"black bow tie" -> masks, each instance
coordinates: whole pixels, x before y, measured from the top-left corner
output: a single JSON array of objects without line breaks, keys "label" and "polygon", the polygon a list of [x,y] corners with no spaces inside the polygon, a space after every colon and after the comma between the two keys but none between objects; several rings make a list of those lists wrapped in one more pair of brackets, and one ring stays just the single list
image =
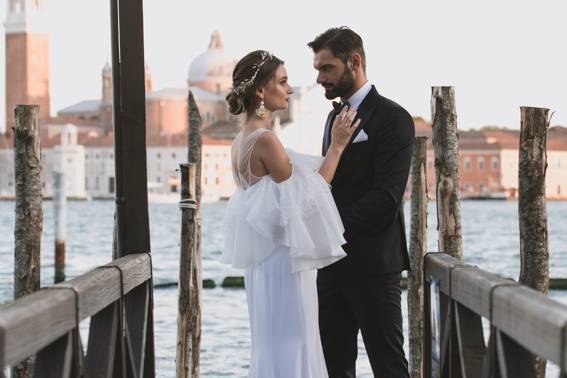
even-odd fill
[{"label": "black bow tie", "polygon": [[332,101],[332,105],[335,112],[335,113],[339,113],[341,110],[345,105],[350,107],[350,105],[348,101],[347,101],[344,103],[343,103],[336,101]]}]

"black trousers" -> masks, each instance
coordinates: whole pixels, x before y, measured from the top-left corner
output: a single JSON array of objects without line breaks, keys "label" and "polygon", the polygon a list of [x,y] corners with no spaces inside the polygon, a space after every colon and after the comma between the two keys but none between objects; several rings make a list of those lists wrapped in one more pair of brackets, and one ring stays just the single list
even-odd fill
[{"label": "black trousers", "polygon": [[373,372],[374,377],[387,378],[409,378],[408,365],[403,348],[403,328],[401,308],[401,300],[400,273],[376,275],[371,277],[339,274],[319,270],[317,280],[319,303],[319,322],[322,344],[327,367],[330,378],[352,378],[356,377],[355,366],[357,355],[357,337],[360,329]]}]

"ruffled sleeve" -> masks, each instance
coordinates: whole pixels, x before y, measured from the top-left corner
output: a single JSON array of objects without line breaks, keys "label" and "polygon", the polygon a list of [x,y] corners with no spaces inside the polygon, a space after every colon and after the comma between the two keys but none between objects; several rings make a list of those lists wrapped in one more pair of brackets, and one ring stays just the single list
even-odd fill
[{"label": "ruffled sleeve", "polygon": [[224,218],[224,230],[225,240],[222,261],[238,268],[244,268],[257,264],[272,254],[278,246],[288,246],[291,259],[292,272],[317,269],[331,264],[346,256],[341,246],[346,243],[343,236],[344,230],[339,214],[327,184],[317,171],[323,158],[299,154],[292,151],[288,151],[292,166],[292,175],[285,181],[277,184],[269,177],[265,177],[246,190],[238,189],[229,201]]}]

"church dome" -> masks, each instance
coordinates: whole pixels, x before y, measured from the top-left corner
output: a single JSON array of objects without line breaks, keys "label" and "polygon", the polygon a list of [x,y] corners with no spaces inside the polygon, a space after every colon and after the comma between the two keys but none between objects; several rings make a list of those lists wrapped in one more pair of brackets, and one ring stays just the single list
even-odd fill
[{"label": "church dome", "polygon": [[232,72],[236,63],[235,59],[224,52],[224,48],[221,39],[220,33],[216,31],[212,34],[208,50],[194,59],[190,66],[188,76],[188,82],[189,86],[196,86],[209,91],[218,92],[224,92],[232,85]]}]

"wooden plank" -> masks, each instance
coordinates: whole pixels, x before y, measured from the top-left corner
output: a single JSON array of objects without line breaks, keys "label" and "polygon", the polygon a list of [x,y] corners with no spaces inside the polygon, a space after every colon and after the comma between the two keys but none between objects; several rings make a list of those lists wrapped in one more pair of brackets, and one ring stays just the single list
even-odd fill
[{"label": "wooden plank", "polygon": [[446,314],[444,331],[441,358],[441,367],[442,377],[451,378],[464,378],[465,376],[462,371],[461,368],[462,363],[460,351],[459,341],[457,333],[457,328],[455,308],[456,302],[450,300],[448,303],[448,310]]},{"label": "wooden plank", "polygon": [[[82,320],[95,314],[113,302],[119,299],[121,293],[120,284],[120,273],[119,269],[95,269],[71,280],[53,286],[56,287],[65,287],[74,289],[79,294],[79,319]],[[116,266],[122,270],[124,285],[124,294],[126,294],[134,288],[142,284],[151,277],[150,257],[145,253],[128,255],[103,266],[107,267]]]},{"label": "wooden plank", "polygon": [[65,378],[70,377],[73,354],[73,332],[71,331],[58,339],[39,352],[37,356],[33,374],[34,378]]},{"label": "wooden plank", "polygon": [[34,354],[70,331],[76,326],[75,307],[75,294],[70,290],[40,290],[40,291],[20,299],[13,303],[0,308],[0,325],[2,337],[2,343],[0,360],[4,366],[14,364],[25,358]]},{"label": "wooden plank", "polygon": [[112,378],[116,348],[116,341],[119,311],[118,310],[119,302],[114,302],[92,317],[89,328],[89,333],[87,353],[85,360],[85,370],[90,378]]},{"label": "wooden plank", "polygon": [[527,350],[503,333],[497,330],[496,333],[496,346],[498,357],[497,359],[500,376],[503,378],[515,378],[519,377],[526,378],[536,378],[534,367],[534,356],[530,354]]},{"label": "wooden plank", "polygon": [[137,254],[130,254],[103,266],[117,266],[123,271],[124,290],[124,294],[126,294],[136,287],[140,285],[151,278],[151,263],[150,256],[146,253],[141,253]]},{"label": "wooden plank", "polygon": [[560,378],[567,378],[567,327],[567,323],[566,325],[562,331],[564,341],[563,350],[561,351],[562,357],[562,364],[559,364],[559,367],[561,370]]},{"label": "wooden plank", "polygon": [[[424,370],[423,374],[424,378],[430,378],[437,377],[436,373],[438,369],[436,360],[434,361],[433,349],[432,344],[433,343],[432,336],[433,332],[431,310],[431,293],[430,286],[424,279],[424,330],[423,334],[424,338],[424,343],[423,366]],[[437,329],[435,332],[439,332]]]},{"label": "wooden plank", "polygon": [[65,287],[74,289],[78,293],[79,299],[79,320],[82,320],[97,313],[115,301],[120,297],[120,272],[116,269],[94,269],[82,275],[67,281],[54,285],[54,287]]},{"label": "wooden plank", "polygon": [[563,337],[564,327],[567,322],[567,306],[549,298],[526,286],[508,287],[504,286],[496,289],[494,293],[493,325],[533,353],[558,365],[562,364]]},{"label": "wooden plank", "polygon": [[465,266],[456,259],[445,253],[429,253],[425,255],[424,264],[425,265],[424,272],[424,278],[429,281],[431,276],[436,277],[439,281],[440,290],[449,295],[449,285],[450,279],[449,274],[452,268],[458,266]]},{"label": "wooden plank", "polygon": [[146,283],[135,288],[125,299],[126,325],[128,328],[127,336],[128,348],[131,352],[131,357],[135,374],[134,376],[140,377],[144,377],[144,363],[146,347],[146,336],[148,315],[149,295],[149,280]]},{"label": "wooden plank", "polygon": [[483,332],[482,321],[480,316],[463,305],[455,303],[454,312],[455,310],[456,330],[458,341],[461,365],[462,377],[472,378],[481,377],[483,361],[486,351],[486,346],[484,341]]},{"label": "wooden plank", "polygon": [[[0,309],[0,363],[4,366],[11,365],[31,355],[71,330],[76,326],[75,309],[75,295],[72,290],[66,290],[62,288],[73,288],[79,295],[79,321],[93,315],[120,298],[120,274],[118,269],[96,269],[67,282],[62,283],[52,286],[63,290],[43,290],[25,297]],[[123,272],[125,293],[142,284],[151,278],[150,258],[147,253],[126,256],[111,263],[106,266],[118,266]]]},{"label": "wooden plank", "polygon": [[150,279],[149,283],[150,287],[150,304],[147,308],[148,315],[147,324],[148,324],[146,334],[146,345],[144,365],[144,374],[143,378],[155,378],[155,346],[153,337],[154,333],[154,322],[153,309],[152,307],[154,302],[153,299],[153,291],[152,282]]},{"label": "wooden plank", "polygon": [[451,288],[451,292],[453,299],[466,306],[471,310],[485,318],[490,319],[490,309],[491,293],[494,287],[501,285],[518,285],[515,281],[500,277],[495,274],[484,271],[473,266],[467,266],[455,268],[452,273]]}]

